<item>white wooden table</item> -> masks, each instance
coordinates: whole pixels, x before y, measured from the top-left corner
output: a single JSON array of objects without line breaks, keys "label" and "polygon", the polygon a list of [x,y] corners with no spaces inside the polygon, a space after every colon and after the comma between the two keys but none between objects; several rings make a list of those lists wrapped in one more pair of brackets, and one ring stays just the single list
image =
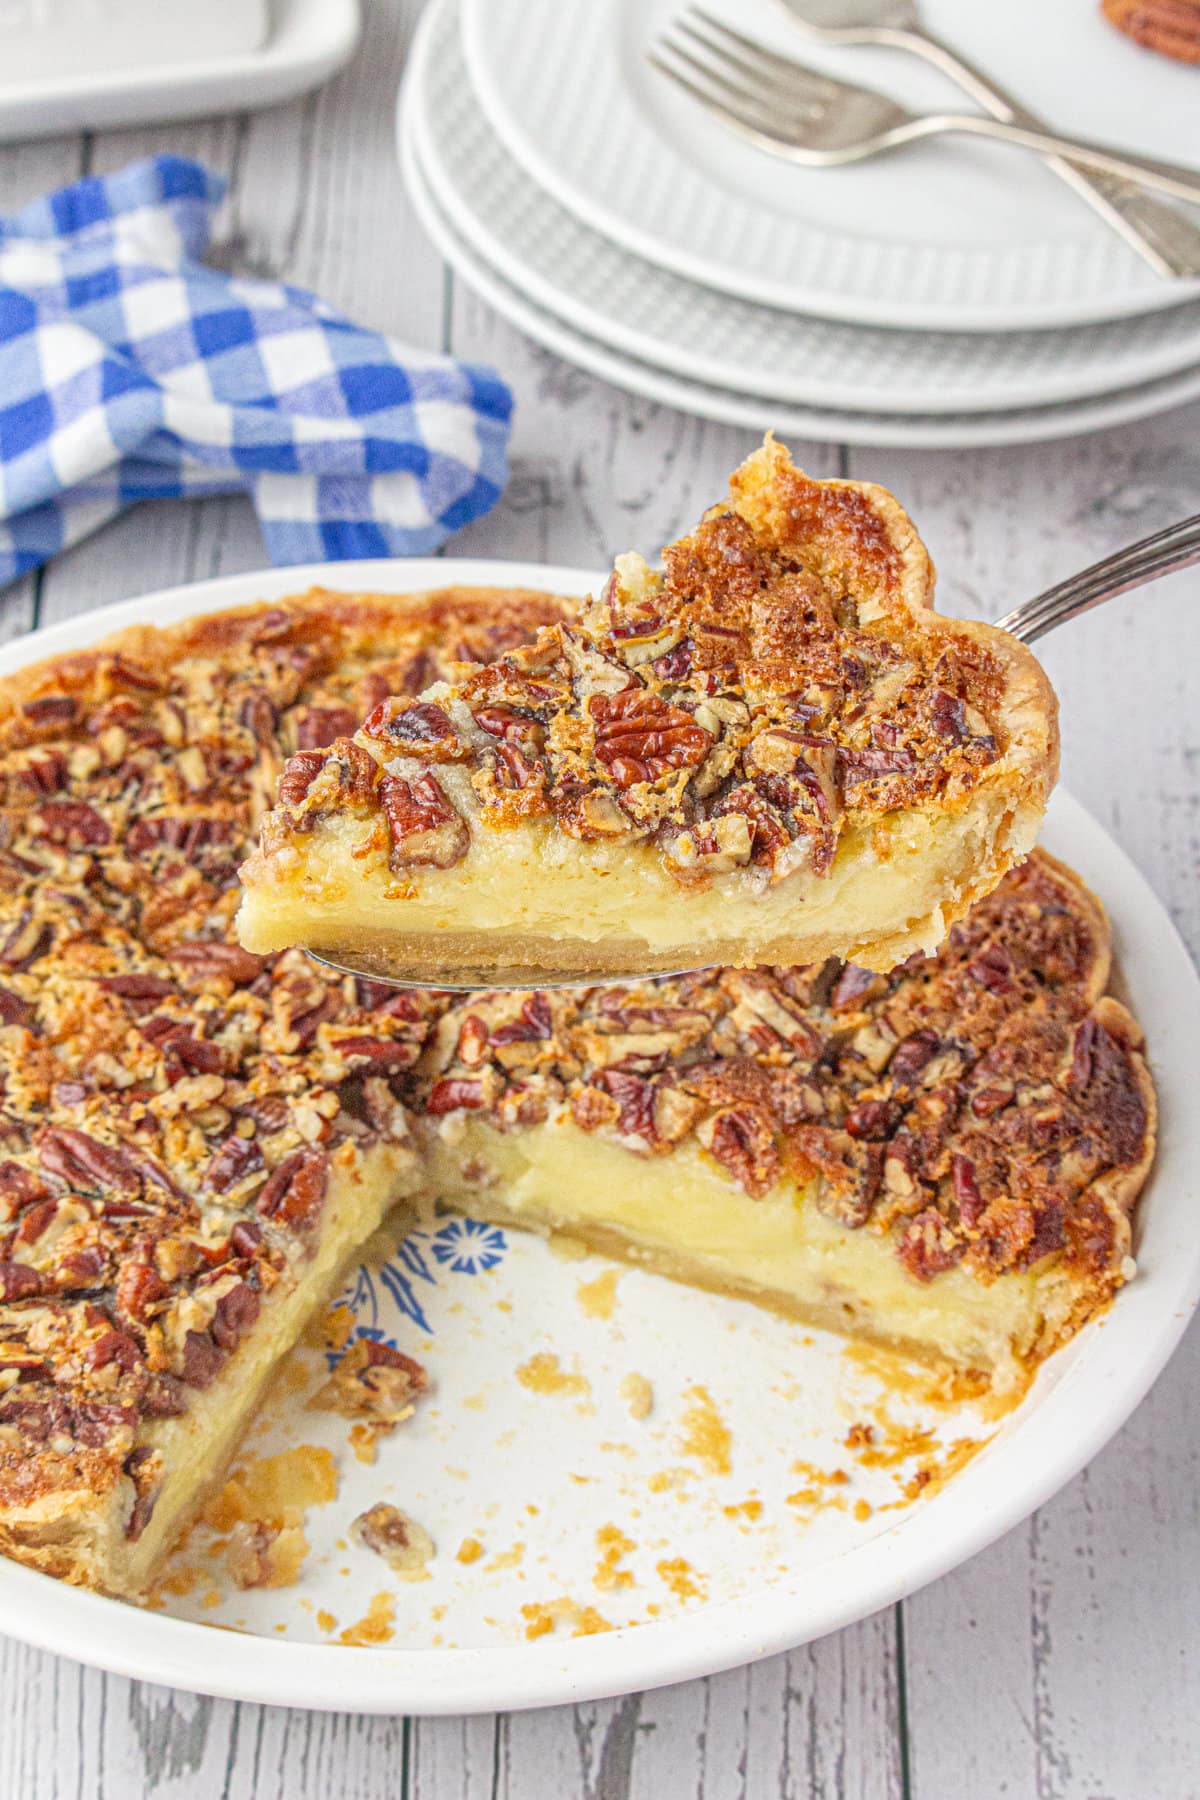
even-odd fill
[{"label": "white wooden table", "polygon": [[[1200,1335],[1193,1330],[1153,1392],[1115,1442],[1049,1506],[978,1559],[892,1610],[783,1658],[675,1689],[543,1713],[433,1721],[292,1712],[187,1696],[105,1675],[0,1639],[0,1800],[302,1800],[775,1800],[1185,1800],[1200,1795]],[[751,437],[629,398],[530,346],[468,293],[430,249],[404,200],[393,152],[393,105],[418,0],[369,0],[367,37],[352,67],[320,94],[282,110],[188,127],[67,139],[0,151],[0,211],[78,175],[166,149],[203,158],[232,179],[219,256],[227,265],[309,285],[367,325],[498,364],[517,395],[512,480],[498,509],[455,540],[448,551],[600,566],[626,546],[653,552],[716,497]],[[852,451],[825,442],[790,446],[810,471],[877,478],[893,488],[915,515],[940,567],[945,609],[989,617],[1109,549],[1200,508],[1200,406],[1135,427],[1040,448],[954,454]],[[1200,571],[1106,608],[1050,642],[1044,656],[1063,702],[1066,783],[1113,830],[1162,895],[1195,953],[1200,943]],[[234,499],[147,505],[0,597],[0,632],[7,636],[143,590],[261,564],[264,556],[249,503]]]}]

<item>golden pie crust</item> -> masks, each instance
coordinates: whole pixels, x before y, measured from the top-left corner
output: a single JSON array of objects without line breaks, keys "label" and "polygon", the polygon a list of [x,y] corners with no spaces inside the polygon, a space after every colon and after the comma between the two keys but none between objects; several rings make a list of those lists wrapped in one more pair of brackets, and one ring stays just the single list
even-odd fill
[{"label": "golden pie crust", "polygon": [[[966,1291],[981,1313],[1037,1283],[1017,1357],[1029,1366],[1107,1302],[1129,1273],[1130,1215],[1154,1146],[1154,1102],[1135,1022],[1106,992],[1109,938],[1101,909],[1071,873],[1037,855],[960,923],[939,955],[879,977],[853,966],[718,971],[669,983],[550,996],[498,995],[472,1005],[334,976],[295,950],[260,959],[233,939],[238,869],[288,756],[336,738],[386,694],[418,693],[461,661],[488,662],[574,609],[554,596],[451,588],[436,594],[378,597],[323,592],[201,618],[173,628],[134,627],[84,653],[54,657],[0,683],[0,1548],[41,1570],[109,1592],[136,1594],[224,1465],[268,1375],[392,1202],[505,1207],[463,1150],[468,1134],[536,1161],[555,1142],[660,1179],[663,1215],[696,1169],[749,1231],[770,1205],[807,1213],[838,1243],[871,1246],[914,1296]],[[721,1286],[719,1273],[646,1253],[642,1260]],[[769,1284],[727,1283],[775,1304]]]}]

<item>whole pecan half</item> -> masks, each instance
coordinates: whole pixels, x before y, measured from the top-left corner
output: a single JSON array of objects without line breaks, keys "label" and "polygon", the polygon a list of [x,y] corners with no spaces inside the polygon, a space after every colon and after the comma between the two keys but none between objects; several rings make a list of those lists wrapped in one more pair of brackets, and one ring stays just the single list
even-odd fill
[{"label": "whole pecan half", "polygon": [[94,807],[83,802],[63,801],[48,801],[38,808],[36,816],[38,833],[56,845],[67,847],[97,847],[110,843],[112,834],[108,823]]},{"label": "whole pecan half", "polygon": [[410,755],[434,761],[454,760],[463,756],[467,748],[444,709],[433,703],[391,696],[374,708],[363,723],[364,734],[384,741]]},{"label": "whole pecan half", "polygon": [[427,1099],[425,1109],[428,1114],[436,1116],[460,1109],[478,1110],[485,1105],[485,1099],[482,1080],[478,1078],[451,1078],[438,1079],[434,1084]]},{"label": "whole pecan half", "polygon": [[326,1195],[329,1159],[325,1152],[314,1148],[300,1148],[285,1156],[268,1178],[258,1197],[257,1208],[259,1213],[302,1232],[312,1227],[320,1213]]},{"label": "whole pecan half", "polygon": [[1195,0],[1102,0],[1102,11],[1112,24],[1140,45],[1184,63],[1200,63],[1200,7]]},{"label": "whole pecan half", "polygon": [[142,1186],[142,1176],[134,1162],[123,1152],[77,1129],[65,1127],[44,1127],[36,1138],[37,1153],[43,1168],[79,1188],[111,1187],[125,1193],[135,1192]]},{"label": "whole pecan half", "polygon": [[168,953],[169,959],[187,975],[206,982],[216,978],[228,979],[234,986],[244,986],[255,980],[265,965],[265,959],[250,952],[238,945],[216,941],[191,941],[177,944]]},{"label": "whole pecan half", "polygon": [[317,777],[325,766],[326,758],[322,751],[307,750],[291,757],[285,765],[279,779],[277,790],[277,804],[284,808],[294,808],[301,805]]},{"label": "whole pecan half", "polygon": [[630,688],[613,695],[593,694],[587,704],[596,729],[595,756],[618,788],[625,789],[639,782],[650,782],[669,770],[693,767],[702,762],[715,740],[712,734],[697,723],[690,714],[642,688]]},{"label": "whole pecan half", "polygon": [[18,1261],[2,1261],[0,1265],[0,1301],[6,1302],[30,1298],[43,1293],[43,1280],[39,1271],[32,1266]]},{"label": "whole pecan half", "polygon": [[23,703],[21,710],[24,717],[33,725],[40,728],[64,726],[74,722],[79,713],[79,702],[69,695],[47,694]]},{"label": "whole pecan half", "polygon": [[777,1181],[780,1171],[780,1161],[770,1118],[761,1107],[724,1108],[699,1127],[698,1134],[703,1145],[714,1158],[725,1166],[747,1193],[756,1198],[764,1196]]},{"label": "whole pecan half", "polygon": [[125,1262],[118,1279],[115,1297],[115,1309],[118,1315],[138,1324],[145,1324],[150,1314],[150,1309],[168,1294],[168,1286],[148,1263]]},{"label": "whole pecan half", "polygon": [[134,972],[101,977],[99,983],[101,988],[122,998],[138,1001],[148,1001],[167,997],[175,992],[173,984],[165,979],[150,973]]},{"label": "whole pecan half", "polygon": [[658,1145],[655,1102],[656,1090],[651,1081],[637,1074],[608,1067],[591,1077],[591,1086],[598,1088],[615,1102],[618,1109],[616,1129],[623,1136],[638,1139],[648,1148]]},{"label": "whole pecan half", "polygon": [[453,807],[433,774],[425,773],[412,783],[398,776],[384,775],[380,782],[380,797],[392,840],[389,864],[396,871],[412,865],[429,865],[446,869],[454,865],[465,855],[469,842],[469,832],[465,821]]}]

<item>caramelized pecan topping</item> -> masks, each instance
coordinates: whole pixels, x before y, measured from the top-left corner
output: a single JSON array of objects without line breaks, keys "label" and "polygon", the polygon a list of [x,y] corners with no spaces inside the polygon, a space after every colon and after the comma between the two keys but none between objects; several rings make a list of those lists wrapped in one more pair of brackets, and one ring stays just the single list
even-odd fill
[{"label": "caramelized pecan topping", "polygon": [[[666,871],[688,886],[743,867],[780,881],[800,869],[827,876],[849,819],[868,824],[891,812],[966,795],[1002,753],[989,719],[1003,679],[989,652],[966,640],[927,631],[894,604],[899,553],[880,514],[860,490],[812,482],[795,469],[779,446],[767,446],[734,475],[730,503],[664,552],[665,573],[653,572],[635,556],[622,557],[600,596],[578,616],[415,698],[407,685],[375,704],[356,740],[404,786],[378,790],[376,806],[423,842],[428,828],[407,824],[415,784],[396,758],[463,764],[488,827],[549,815],[561,831],[585,841],[633,833],[656,844]],[[459,858],[466,835],[449,818],[433,853],[393,853],[393,867]],[[293,758],[277,802],[285,814],[303,791]],[[328,813],[338,780],[321,777],[317,813]],[[330,768],[346,751],[337,744],[329,753]],[[270,824],[263,843],[281,842]]]}]

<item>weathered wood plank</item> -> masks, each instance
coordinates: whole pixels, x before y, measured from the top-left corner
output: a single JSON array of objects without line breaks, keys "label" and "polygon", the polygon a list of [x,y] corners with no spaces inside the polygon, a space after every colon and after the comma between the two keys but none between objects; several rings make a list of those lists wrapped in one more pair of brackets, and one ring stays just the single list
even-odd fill
[{"label": "weathered wood plank", "polygon": [[[1194,1652],[1200,1546],[1200,1450],[1192,1398],[1200,1371],[1200,1335],[1194,1329],[1165,1375],[1113,1445],[1032,1522],[905,1605],[912,1791],[922,1800],[994,1792],[1056,1800],[1200,1793],[1200,1664]],[[911,505],[941,566],[944,608],[992,615],[1120,545],[1195,510],[1200,489],[1199,409],[1191,409],[1072,444],[955,457],[854,453],[853,470],[885,480]],[[1200,949],[1200,818],[1197,651],[1200,577],[1192,570],[1066,626],[1040,648],[1062,699],[1064,781],[1111,828],[1166,901],[1194,951]]]}]

